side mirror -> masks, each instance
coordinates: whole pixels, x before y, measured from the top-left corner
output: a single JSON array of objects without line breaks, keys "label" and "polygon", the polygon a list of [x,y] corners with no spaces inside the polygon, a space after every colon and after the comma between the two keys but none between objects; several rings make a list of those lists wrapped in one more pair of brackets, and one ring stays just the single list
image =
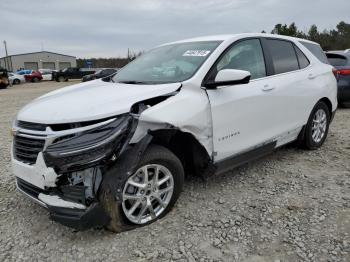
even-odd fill
[{"label": "side mirror", "polygon": [[208,82],[204,86],[209,89],[214,89],[220,86],[227,86],[232,85],[245,84],[249,83],[251,75],[249,71],[240,70],[232,69],[223,69],[218,72],[216,76],[214,81]]}]

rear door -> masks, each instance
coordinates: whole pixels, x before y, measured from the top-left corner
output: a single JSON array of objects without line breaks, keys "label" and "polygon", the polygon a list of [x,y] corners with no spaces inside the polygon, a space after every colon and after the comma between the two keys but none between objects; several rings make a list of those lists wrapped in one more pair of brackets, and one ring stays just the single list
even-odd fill
[{"label": "rear door", "polygon": [[275,89],[270,92],[271,100],[276,110],[270,114],[274,122],[271,133],[273,133],[279,141],[279,144],[284,144],[296,138],[310,113],[310,107],[313,107],[312,98],[316,85],[316,81],[317,75],[313,73],[310,63],[307,58],[303,53],[293,42],[282,39],[266,38],[263,43],[264,48],[268,50],[269,58],[273,67],[273,76],[270,76],[270,84]]}]

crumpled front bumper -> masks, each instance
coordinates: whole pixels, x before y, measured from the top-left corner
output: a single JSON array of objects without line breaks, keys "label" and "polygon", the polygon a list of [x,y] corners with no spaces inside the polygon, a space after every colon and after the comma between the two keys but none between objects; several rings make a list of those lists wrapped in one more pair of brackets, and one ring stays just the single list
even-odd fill
[{"label": "crumpled front bumper", "polygon": [[99,202],[95,201],[89,207],[82,204],[62,199],[55,191],[57,189],[55,183],[57,175],[53,169],[47,167],[41,153],[39,153],[38,159],[34,165],[28,165],[17,160],[12,156],[12,165],[13,171],[16,177],[16,185],[18,190],[33,201],[45,208],[50,212],[50,217],[51,219],[64,225],[79,230],[84,230],[92,227],[96,227],[106,225],[109,221],[109,217],[102,207]]},{"label": "crumpled front bumper", "polygon": [[[37,203],[49,210],[51,219],[65,225],[79,230],[106,225],[110,219],[98,199],[98,190],[102,177],[97,178],[95,174],[88,171],[101,165],[105,165],[112,155],[117,153],[128,133],[128,128],[133,118],[129,114],[115,119],[110,119],[100,123],[92,125],[84,130],[76,129],[69,129],[70,133],[78,134],[55,143],[52,142],[59,137],[64,137],[67,133],[52,133],[47,127],[45,132],[28,131],[17,128],[15,136],[28,137],[26,144],[21,140],[13,142],[11,156],[13,172],[16,178],[18,190]],[[24,156],[27,151],[31,153],[30,143],[36,146],[36,140],[45,140],[44,146],[37,156],[35,162],[20,158],[21,149],[25,149]],[[75,133],[71,130],[81,130]]]},{"label": "crumpled front bumper", "polygon": [[[130,152],[128,144],[137,122],[130,114],[116,119],[106,120],[105,124],[92,129],[90,128],[74,136],[52,144],[56,137],[48,137],[49,146],[44,146],[43,150],[38,153],[35,163],[25,163],[13,155],[17,145],[14,143],[11,151],[13,172],[16,177],[18,190],[42,206],[49,210],[51,219],[65,225],[79,230],[106,225],[110,219],[98,199],[98,190],[102,182],[106,177],[101,172],[98,180],[96,173],[88,172],[92,169],[107,168],[118,159],[118,164],[121,152]],[[117,201],[121,199],[112,189],[121,192],[121,182],[127,176],[130,165],[123,163],[125,168],[119,178],[112,186],[108,185],[111,191],[116,197]],[[141,156],[140,152],[132,150],[134,161],[128,160],[127,162],[132,163]],[[133,148],[137,149],[145,143],[141,143]],[[108,181],[114,180],[107,175]]]},{"label": "crumpled front bumper", "polygon": [[103,226],[107,224],[110,219],[99,202],[94,202],[88,207],[82,204],[77,203],[65,200],[54,194],[48,190],[45,190],[35,186],[17,177],[16,180],[17,189],[26,196],[40,205],[45,208],[49,210],[51,219],[64,225],[78,230],[83,230],[94,227]]}]

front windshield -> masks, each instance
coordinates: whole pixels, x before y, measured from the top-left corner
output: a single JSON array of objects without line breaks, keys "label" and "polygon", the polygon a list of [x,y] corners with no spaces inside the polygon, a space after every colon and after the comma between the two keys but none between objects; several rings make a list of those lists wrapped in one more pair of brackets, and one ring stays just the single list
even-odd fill
[{"label": "front windshield", "polygon": [[221,42],[219,41],[206,41],[204,42],[190,42],[167,45],[156,48],[146,53],[127,65],[113,77],[113,81],[117,82],[135,84],[155,84],[179,82],[186,80],[193,76],[204,62]]}]

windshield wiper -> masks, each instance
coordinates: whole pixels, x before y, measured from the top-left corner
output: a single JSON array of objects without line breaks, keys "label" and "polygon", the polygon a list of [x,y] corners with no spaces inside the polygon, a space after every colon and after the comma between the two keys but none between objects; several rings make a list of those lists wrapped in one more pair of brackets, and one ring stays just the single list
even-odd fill
[{"label": "windshield wiper", "polygon": [[138,81],[130,80],[132,81],[120,81],[117,83],[130,84],[148,84],[146,82]]}]

